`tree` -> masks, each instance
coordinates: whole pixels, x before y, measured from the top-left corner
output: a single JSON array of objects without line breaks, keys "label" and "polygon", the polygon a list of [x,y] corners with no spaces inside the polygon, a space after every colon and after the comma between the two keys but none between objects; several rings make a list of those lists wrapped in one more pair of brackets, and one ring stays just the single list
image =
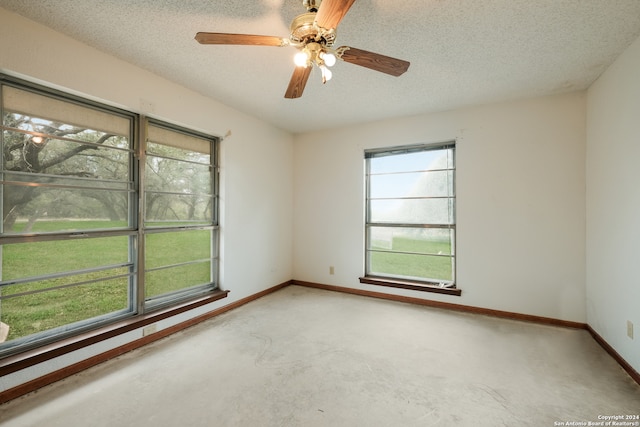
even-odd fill
[{"label": "tree", "polygon": [[152,221],[208,221],[211,216],[211,175],[209,169],[209,156],[203,154],[174,147],[152,143],[147,157],[145,181],[146,193],[146,217]]},{"label": "tree", "polygon": [[[26,222],[28,228],[34,225],[38,219],[82,219],[126,221],[129,214],[133,154],[127,137],[12,112],[3,114],[4,138],[2,164],[5,183],[3,187],[3,216],[5,232],[13,230],[18,219]],[[147,218],[153,221],[206,221],[210,219],[212,206],[211,176],[209,168],[209,155],[162,144],[150,143],[151,152],[147,157],[147,172],[145,176]]]},{"label": "tree", "polygon": [[[127,211],[126,198],[117,192],[100,191],[105,185],[104,180],[129,180],[129,152],[112,148],[129,144],[124,137],[20,114],[6,112],[3,117],[4,132],[3,157],[3,170],[5,181],[24,182],[32,185],[17,185],[5,184],[3,192],[4,231],[12,230],[18,217],[29,218],[30,225],[40,216],[63,217],[72,209],[77,217],[78,209],[87,211],[88,217],[101,217],[106,213],[111,220],[125,220]],[[71,180],[64,178],[93,178],[96,182]],[[43,137],[36,137],[24,131],[36,132]],[[87,199],[98,202],[98,209],[95,203],[87,203]]]}]

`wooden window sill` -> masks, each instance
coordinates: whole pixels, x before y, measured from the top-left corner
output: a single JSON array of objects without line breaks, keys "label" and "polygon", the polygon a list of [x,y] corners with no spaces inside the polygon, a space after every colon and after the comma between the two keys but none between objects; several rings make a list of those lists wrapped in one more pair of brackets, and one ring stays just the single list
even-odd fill
[{"label": "wooden window sill", "polygon": [[359,277],[360,283],[367,284],[390,287],[413,290],[417,291],[437,293],[451,295],[460,296],[463,290],[453,287],[451,288],[441,287],[437,285],[423,282],[399,280],[395,279],[369,276]]},{"label": "wooden window sill", "polygon": [[[108,339],[182,313],[227,297],[229,291],[220,290],[218,289],[206,295],[180,304],[143,315],[134,316],[128,319],[71,337],[0,359],[0,377],[35,365]],[[163,335],[158,331],[157,336]]]}]

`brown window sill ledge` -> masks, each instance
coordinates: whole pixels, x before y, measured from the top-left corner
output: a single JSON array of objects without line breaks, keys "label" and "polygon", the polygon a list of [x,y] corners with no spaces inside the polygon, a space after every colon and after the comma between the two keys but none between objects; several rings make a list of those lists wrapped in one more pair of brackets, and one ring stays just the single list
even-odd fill
[{"label": "brown window sill ledge", "polygon": [[461,296],[462,290],[454,287],[452,288],[447,288],[421,282],[397,280],[388,278],[375,277],[369,276],[359,277],[360,283],[367,284],[390,287],[413,290],[417,291],[437,293],[450,295]]},{"label": "brown window sill ledge", "polygon": [[[178,305],[146,314],[132,317],[100,328],[30,350],[0,359],[0,377],[35,365],[108,339],[182,313],[227,297],[229,291],[218,289],[205,296],[190,300]],[[152,336],[144,338],[151,341],[154,336],[165,336],[160,331]]]}]

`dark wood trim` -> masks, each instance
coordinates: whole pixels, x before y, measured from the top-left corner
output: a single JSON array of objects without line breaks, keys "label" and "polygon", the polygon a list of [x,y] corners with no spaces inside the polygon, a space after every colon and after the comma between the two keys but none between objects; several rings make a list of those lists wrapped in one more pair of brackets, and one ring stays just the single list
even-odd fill
[{"label": "dark wood trim", "polygon": [[360,283],[367,284],[390,287],[412,290],[416,291],[436,293],[460,296],[462,292],[462,289],[452,288],[443,288],[438,286],[425,283],[397,280],[375,277],[365,276],[359,278]]},{"label": "dark wood trim", "polygon": [[212,293],[170,308],[161,309],[141,316],[136,316],[93,330],[49,344],[44,345],[0,360],[0,377],[32,366],[97,343],[182,313],[227,297],[229,291],[216,290]]},{"label": "dark wood trim", "polygon": [[[1,404],[43,387],[133,350],[187,328],[246,304],[290,285],[290,280],[232,303],[141,338],[71,365],[0,393],[0,404]],[[139,328],[158,321],[226,297],[229,291],[220,291],[220,295],[214,299],[210,296],[179,307],[151,314],[137,322],[129,322],[120,328],[114,327],[114,331],[107,331],[110,337]],[[0,369],[3,375],[40,363],[45,362],[55,356],[48,357],[49,353],[40,348],[40,351],[28,358],[19,358],[12,363],[6,363],[3,359]],[[66,351],[56,355],[67,353],[100,341],[88,338],[86,346],[80,343],[70,343],[63,347]],[[116,329],[119,333],[113,333]],[[51,349],[54,353],[57,349]]]},{"label": "dark wood trim", "polygon": [[[4,403],[87,369],[155,341],[246,304],[290,285],[296,285],[369,297],[466,312],[516,320],[525,321],[569,328],[586,329],[592,336],[622,367],[636,382],[640,385],[640,374],[619,355],[608,343],[587,324],[556,319],[462,305],[421,299],[343,287],[296,280],[290,280],[242,299],[139,339],[48,374],[0,393],[0,404]],[[192,309],[200,305],[196,305],[189,308],[182,307],[175,309],[179,313],[167,314],[170,310],[156,315],[166,318]],[[133,329],[152,323],[161,319],[157,318],[137,326]],[[218,299],[226,297],[229,291],[221,291],[225,294]],[[51,357],[42,359],[46,361]],[[4,364],[0,369],[5,369]],[[197,301],[190,304],[198,304]]]},{"label": "dark wood trim", "polygon": [[531,315],[517,313],[463,305],[403,296],[351,288],[294,280],[293,279],[292,284],[297,285],[321,289],[352,294],[413,304],[445,309],[465,312],[503,318],[515,320],[531,322],[556,326],[580,329],[586,329],[587,325],[582,323]]},{"label": "dark wood trim", "polygon": [[640,385],[640,373],[633,368],[614,348],[610,345],[589,325],[587,325],[587,330],[598,344],[617,361],[620,365],[631,377],[634,381]]},{"label": "dark wood trim", "polygon": [[618,363],[630,376],[634,381],[640,385],[640,373],[634,369],[631,365],[588,324],[538,316],[529,315],[450,303],[415,298],[370,291],[296,280],[292,280],[292,284],[301,286],[371,297],[426,306],[446,309],[496,317],[509,319],[577,329],[584,329],[588,331],[597,343],[598,342],[606,352],[610,354]]},{"label": "dark wood trim", "polygon": [[214,317],[239,307],[263,297],[279,290],[288,286],[292,284],[292,281],[289,280],[262,291],[239,300],[233,303],[224,306],[214,311],[215,314],[210,317]]}]

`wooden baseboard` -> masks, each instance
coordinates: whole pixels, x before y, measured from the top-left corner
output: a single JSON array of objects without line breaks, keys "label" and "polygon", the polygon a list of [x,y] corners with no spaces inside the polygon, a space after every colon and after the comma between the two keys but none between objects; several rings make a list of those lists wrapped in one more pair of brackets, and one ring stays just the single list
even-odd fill
[{"label": "wooden baseboard", "polygon": [[229,291],[218,290],[210,294],[188,301],[176,306],[163,309],[139,316],[133,316],[106,326],[84,332],[52,343],[39,346],[14,355],[0,359],[0,376],[4,376],[33,366],[103,341],[177,315],[214,302],[227,297]]},{"label": "wooden baseboard", "polygon": [[620,366],[630,375],[632,379],[640,385],[640,373],[637,371],[610,345],[588,324],[587,330],[598,344],[617,361]]},{"label": "wooden baseboard", "polygon": [[340,292],[376,298],[427,306],[490,316],[537,323],[570,328],[587,329],[587,324],[551,318],[483,308],[417,298],[351,288],[294,280],[293,279],[292,284],[297,285]]},{"label": "wooden baseboard", "polygon": [[619,355],[592,327],[587,324],[556,319],[462,305],[402,296],[370,291],[296,280],[290,280],[237,301],[139,339],[38,378],[0,393],[0,404],[4,403],[48,385],[133,350],[239,307],[290,285],[296,285],[351,294],[408,303],[420,305],[517,320],[571,328],[586,329],[592,336],[621,366],[631,377],[635,381],[640,385],[640,374]]},{"label": "wooden baseboard", "polygon": [[291,284],[308,287],[352,294],[420,305],[446,309],[516,320],[577,329],[584,329],[588,331],[595,340],[601,345],[603,349],[613,357],[616,361],[630,376],[634,381],[640,385],[640,374],[621,356],[588,324],[544,317],[489,309],[415,298],[357,289],[316,283],[297,280],[292,280]]},{"label": "wooden baseboard", "polygon": [[285,287],[291,285],[290,280],[232,303],[159,331],[123,345],[68,366],[12,388],[5,391],[0,392],[0,404],[4,403],[75,374],[150,343],[158,340],[239,307]]}]

